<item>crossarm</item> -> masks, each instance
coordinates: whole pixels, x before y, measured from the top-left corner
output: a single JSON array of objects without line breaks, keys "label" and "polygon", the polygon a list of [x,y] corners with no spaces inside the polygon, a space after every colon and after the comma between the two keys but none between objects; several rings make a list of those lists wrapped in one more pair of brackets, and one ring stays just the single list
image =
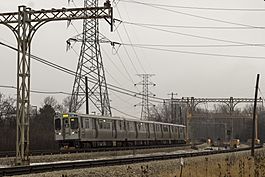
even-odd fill
[{"label": "crossarm", "polygon": [[[29,8],[27,8],[26,12],[30,15],[30,19],[27,20],[27,22],[34,22],[49,21],[70,20],[81,19],[85,19],[94,18],[92,19],[99,18],[112,18],[112,7],[87,7],[85,8],[65,8],[59,9],[43,10],[45,9],[35,11]],[[13,13],[0,13],[0,24],[3,23],[18,23],[18,18],[19,14],[20,13],[17,12]]]}]

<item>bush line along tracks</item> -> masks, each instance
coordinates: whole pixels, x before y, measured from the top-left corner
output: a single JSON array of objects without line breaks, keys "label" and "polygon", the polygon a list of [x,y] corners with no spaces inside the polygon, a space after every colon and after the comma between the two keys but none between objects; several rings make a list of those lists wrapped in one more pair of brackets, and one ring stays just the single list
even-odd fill
[{"label": "bush line along tracks", "polygon": [[[39,165],[23,166],[16,167],[0,168],[0,177],[3,176],[21,175],[23,174],[38,173],[56,171],[63,170],[67,170],[83,168],[101,167],[106,166],[122,165],[136,163],[153,161],[160,160],[165,160],[190,157],[201,156],[211,155],[216,154],[227,153],[250,150],[249,146],[248,148],[233,149],[227,150],[217,150],[209,151],[193,152],[189,153],[171,154],[156,155],[148,156],[130,157],[126,157],[110,159],[98,160],[86,160],[82,161],[66,162],[62,162],[46,164]],[[256,148],[262,148],[262,146],[256,146]]]}]

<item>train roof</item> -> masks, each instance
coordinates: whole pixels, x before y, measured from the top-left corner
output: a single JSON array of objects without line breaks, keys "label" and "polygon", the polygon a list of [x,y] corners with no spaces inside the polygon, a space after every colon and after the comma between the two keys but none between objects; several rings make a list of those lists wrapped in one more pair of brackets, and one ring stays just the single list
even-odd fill
[{"label": "train roof", "polygon": [[137,119],[129,118],[114,116],[116,117],[111,117],[98,115],[90,114],[74,113],[64,113],[62,114],[76,115],[85,117],[96,118],[107,119],[116,120],[120,120],[135,121],[145,123],[152,123],[165,125],[169,125],[182,127],[186,127],[185,125],[177,124],[168,123],[153,121],[149,121]]}]

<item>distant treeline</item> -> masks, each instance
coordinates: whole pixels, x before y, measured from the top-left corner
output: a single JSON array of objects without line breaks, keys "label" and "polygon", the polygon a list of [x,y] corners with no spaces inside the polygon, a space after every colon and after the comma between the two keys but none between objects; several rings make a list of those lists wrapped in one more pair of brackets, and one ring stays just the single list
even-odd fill
[{"label": "distant treeline", "polygon": [[[58,148],[58,146],[54,139],[54,123],[53,119],[55,112],[66,112],[70,102],[70,97],[67,97],[64,99],[62,104],[58,104],[54,97],[47,96],[44,100],[42,104],[43,106],[37,109],[33,106],[31,107],[30,120],[30,149],[33,150],[50,149],[54,149]],[[5,96],[4,94],[0,93],[0,151],[14,151],[16,146],[16,101],[14,98]],[[153,106],[150,110],[149,120],[172,123],[177,123],[184,124],[187,116],[187,111],[188,109],[186,105],[171,105],[170,102],[164,104]],[[206,114],[217,114],[215,113],[231,114],[228,106],[224,104],[218,104],[214,105],[214,109],[210,110],[206,108],[198,107],[197,106],[193,113]],[[246,115],[244,116],[252,114],[253,106],[251,105],[246,105],[245,107],[240,109],[238,108],[233,111],[234,116],[236,114],[241,116]],[[259,106],[258,111],[264,110],[262,106]]]},{"label": "distant treeline", "polygon": [[[54,149],[58,148],[57,144],[54,140],[54,127],[53,118],[56,110],[52,107],[56,104],[52,104],[55,100],[51,97],[47,97],[44,101],[44,106],[37,110],[32,109],[30,115],[30,149],[33,150],[50,149]],[[16,100],[10,97],[6,97],[0,93],[0,151],[15,151],[16,147]],[[53,102],[50,101],[53,100]]]}]

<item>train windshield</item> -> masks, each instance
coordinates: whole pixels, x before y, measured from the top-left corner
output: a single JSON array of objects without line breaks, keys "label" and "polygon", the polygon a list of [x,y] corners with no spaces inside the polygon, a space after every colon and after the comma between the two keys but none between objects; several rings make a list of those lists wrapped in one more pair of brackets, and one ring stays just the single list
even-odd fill
[{"label": "train windshield", "polygon": [[70,123],[71,129],[78,129],[78,118],[70,118]]},{"label": "train windshield", "polygon": [[61,130],[61,120],[62,119],[59,118],[55,119],[55,130]]}]

